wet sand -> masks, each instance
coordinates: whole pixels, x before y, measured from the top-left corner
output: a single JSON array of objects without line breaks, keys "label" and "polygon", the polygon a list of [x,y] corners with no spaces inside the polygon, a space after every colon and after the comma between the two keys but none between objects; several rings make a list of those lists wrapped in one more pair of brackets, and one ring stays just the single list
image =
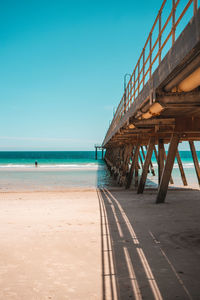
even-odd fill
[{"label": "wet sand", "polygon": [[12,192],[0,193],[0,299],[9,300],[80,299],[181,299],[200,299],[200,224],[199,220],[200,202],[200,190],[172,190],[168,192],[166,203],[158,205],[154,203],[156,195],[156,190],[146,190],[143,195],[137,195],[134,190],[126,191],[117,188],[108,190],[104,189],[97,190],[75,189],[64,192]]}]

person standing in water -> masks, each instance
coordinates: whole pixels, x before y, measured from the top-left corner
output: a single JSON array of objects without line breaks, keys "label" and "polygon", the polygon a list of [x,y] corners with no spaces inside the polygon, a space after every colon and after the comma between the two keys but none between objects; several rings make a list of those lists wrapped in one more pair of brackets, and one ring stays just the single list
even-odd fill
[{"label": "person standing in water", "polygon": [[38,165],[38,162],[36,160],[35,162],[35,167],[39,166]]}]

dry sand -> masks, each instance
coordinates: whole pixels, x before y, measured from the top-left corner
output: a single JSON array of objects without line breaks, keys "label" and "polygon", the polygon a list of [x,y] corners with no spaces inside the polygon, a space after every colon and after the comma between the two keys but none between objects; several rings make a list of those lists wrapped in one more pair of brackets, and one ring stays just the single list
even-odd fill
[{"label": "dry sand", "polygon": [[69,190],[65,192],[13,192],[0,194],[0,300],[39,300],[52,299],[56,300],[71,299],[115,299],[180,300],[189,299],[200,300],[200,191],[195,190],[169,191],[165,204],[155,205],[156,191],[148,190],[142,195],[138,195],[132,190],[114,189],[110,190],[102,189],[100,190]]},{"label": "dry sand", "polygon": [[101,257],[99,215],[99,209],[97,195],[95,190],[73,190],[66,192],[0,193],[0,300],[16,299],[23,300],[35,300],[54,299],[58,300],[67,299],[101,299]]}]

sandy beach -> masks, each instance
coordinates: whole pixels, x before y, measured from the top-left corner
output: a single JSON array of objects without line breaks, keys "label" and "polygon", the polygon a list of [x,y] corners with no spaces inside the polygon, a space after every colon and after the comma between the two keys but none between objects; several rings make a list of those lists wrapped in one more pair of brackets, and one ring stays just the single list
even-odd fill
[{"label": "sandy beach", "polygon": [[1,193],[0,200],[0,299],[36,300],[51,299],[100,299],[101,291],[101,258],[99,215],[99,209],[97,195],[95,190],[79,190],[78,189],[65,192]]},{"label": "sandy beach", "polygon": [[135,191],[126,191],[122,189],[114,188],[109,190],[103,188],[98,190],[92,189],[70,189],[65,192],[8,192],[0,194],[0,299],[8,300],[80,299],[187,299],[200,299],[200,228],[199,217],[200,203],[199,190],[169,190],[165,204],[159,205],[154,204],[156,190],[146,190],[144,195],[137,195]]}]

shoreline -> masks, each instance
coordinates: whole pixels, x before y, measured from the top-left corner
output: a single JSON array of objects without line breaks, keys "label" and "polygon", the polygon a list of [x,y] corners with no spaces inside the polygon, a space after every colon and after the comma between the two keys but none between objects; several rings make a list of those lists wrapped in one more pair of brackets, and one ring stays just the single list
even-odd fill
[{"label": "shoreline", "polygon": [[[36,190],[29,188],[31,189],[20,190],[14,189],[12,190],[8,188],[9,189],[4,190],[4,188],[0,188],[0,194],[9,193],[21,193],[25,194],[25,193],[29,194],[34,193],[64,193],[77,192],[75,193],[82,192],[93,192],[105,187],[112,191],[117,191],[121,192],[125,191],[130,194],[136,192],[136,188],[132,186],[129,190],[127,190],[123,187],[117,186],[81,186],[69,186],[69,187],[53,189],[46,189]],[[173,184],[169,186],[168,191],[200,191],[200,187],[198,184],[190,185],[186,186]],[[154,186],[146,186],[145,189],[144,193],[145,195],[145,191],[153,191],[151,192],[157,191],[158,188]]]}]

